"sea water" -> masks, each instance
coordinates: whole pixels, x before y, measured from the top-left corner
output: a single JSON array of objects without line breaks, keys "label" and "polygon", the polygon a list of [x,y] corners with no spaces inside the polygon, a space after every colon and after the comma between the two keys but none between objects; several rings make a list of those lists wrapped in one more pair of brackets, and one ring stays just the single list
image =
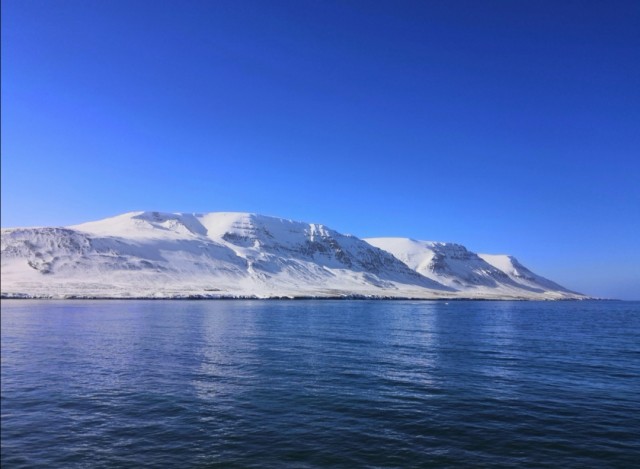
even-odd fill
[{"label": "sea water", "polygon": [[547,302],[458,301],[224,301],[2,301],[1,338],[1,467],[457,467],[462,466],[637,467],[640,463],[640,303],[605,301]]}]

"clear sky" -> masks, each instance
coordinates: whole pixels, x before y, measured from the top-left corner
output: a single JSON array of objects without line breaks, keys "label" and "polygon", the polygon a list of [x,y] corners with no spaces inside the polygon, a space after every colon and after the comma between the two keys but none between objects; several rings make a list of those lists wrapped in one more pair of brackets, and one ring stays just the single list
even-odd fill
[{"label": "clear sky", "polygon": [[511,253],[532,270],[588,295],[640,299],[640,1],[497,1],[167,0],[2,0],[2,226],[67,225],[136,210],[201,212],[216,211],[248,211],[328,225],[339,231],[361,236],[404,236],[418,239],[460,242],[476,252]]}]

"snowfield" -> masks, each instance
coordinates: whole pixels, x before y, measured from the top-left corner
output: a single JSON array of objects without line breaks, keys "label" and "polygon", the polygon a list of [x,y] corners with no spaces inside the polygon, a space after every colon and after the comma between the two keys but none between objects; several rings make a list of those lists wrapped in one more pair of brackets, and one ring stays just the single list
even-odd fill
[{"label": "snowfield", "polygon": [[1,297],[48,298],[201,298],[351,297],[437,299],[443,298],[508,299],[581,299],[586,298],[528,270],[511,256],[476,254],[457,244],[418,241],[402,238],[361,239],[339,233],[324,226],[253,214],[220,212],[201,214],[146,212],[133,212],[106,219],[63,228],[15,228],[2,230],[1,251]]}]

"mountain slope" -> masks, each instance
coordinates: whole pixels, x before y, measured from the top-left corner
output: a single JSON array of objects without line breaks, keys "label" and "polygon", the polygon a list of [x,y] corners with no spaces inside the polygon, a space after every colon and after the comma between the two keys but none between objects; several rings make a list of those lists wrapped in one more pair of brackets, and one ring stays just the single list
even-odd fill
[{"label": "mountain slope", "polygon": [[35,296],[164,297],[203,295],[240,296],[337,296],[354,294],[404,296],[411,291],[433,290],[434,294],[451,291],[446,286],[421,276],[391,255],[355,237],[343,235],[320,225],[303,223],[246,213],[174,214],[154,212],[133,212],[107,219],[64,228],[9,229],[2,232],[2,290],[4,294]]},{"label": "mountain slope", "polygon": [[479,296],[501,293],[505,296],[523,295],[527,297],[570,298],[582,296],[530,271],[523,266],[513,256],[476,254],[459,244],[413,240],[406,238],[368,238],[364,240],[372,245],[388,251],[411,268],[427,278],[436,279],[442,284]]},{"label": "mountain slope", "polygon": [[524,287],[539,288],[549,291],[559,291],[571,294],[577,294],[569,290],[552,281],[534,273],[519,263],[515,257],[507,255],[477,254],[481,259],[505,273],[509,278],[519,285]]},{"label": "mountain slope", "polygon": [[[434,269],[420,267],[426,262],[439,266],[440,247],[426,249],[424,245],[401,244],[411,252],[411,259],[403,257],[398,250],[381,248],[374,240],[365,241],[353,236],[341,234],[322,225],[299,222],[254,214],[225,212],[200,214],[149,212],[133,212],[106,219],[63,228],[22,228],[2,230],[2,295],[6,297],[161,297],[262,297],[299,296],[332,297],[355,295],[383,297],[438,298],[472,297],[485,298],[557,298],[572,297],[571,293],[550,281],[542,288],[540,278],[515,262],[496,257],[493,264],[459,246],[447,245],[444,265]],[[511,267],[505,273],[499,266],[508,262]]]}]

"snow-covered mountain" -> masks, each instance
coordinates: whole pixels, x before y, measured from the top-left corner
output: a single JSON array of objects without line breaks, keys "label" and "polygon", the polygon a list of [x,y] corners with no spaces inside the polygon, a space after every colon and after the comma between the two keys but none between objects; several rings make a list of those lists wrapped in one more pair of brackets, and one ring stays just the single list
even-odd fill
[{"label": "snow-covered mountain", "polygon": [[339,233],[324,226],[247,213],[220,213],[197,214],[149,212],[133,212],[102,220],[63,228],[19,228],[2,230],[2,297],[106,297],[115,298],[138,297],[327,297],[360,296],[411,298],[513,298],[552,299],[584,297],[532,273],[509,256],[476,255],[457,245],[388,238],[364,240]]},{"label": "snow-covered mountain", "polygon": [[540,295],[549,298],[566,298],[580,295],[565,288],[550,280],[535,274],[522,265],[513,256],[479,254],[473,253],[460,244],[450,243],[421,241],[405,238],[370,238],[364,240],[390,253],[417,272],[426,277],[475,297],[482,297],[496,294],[509,297],[522,295],[536,297]]}]

